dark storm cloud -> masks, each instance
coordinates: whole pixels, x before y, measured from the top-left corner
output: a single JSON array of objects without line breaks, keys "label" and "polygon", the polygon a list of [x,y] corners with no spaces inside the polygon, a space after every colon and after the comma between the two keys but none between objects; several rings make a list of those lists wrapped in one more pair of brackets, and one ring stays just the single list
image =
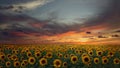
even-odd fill
[{"label": "dark storm cloud", "polygon": [[6,13],[0,13],[0,24],[3,23],[7,23],[16,22],[29,21],[31,20],[32,22],[32,20],[38,22],[36,21],[40,21],[36,19],[26,15],[22,14],[18,14]]},{"label": "dark storm cloud", "polygon": [[8,5],[10,6],[0,6],[0,10],[2,10],[13,9],[15,7],[12,5]]},{"label": "dark storm cloud", "polygon": [[82,24],[86,26],[84,27],[90,26],[94,26],[103,24],[107,23],[105,24],[109,24],[110,29],[115,28],[119,28],[120,22],[119,24],[120,20],[119,17],[120,19],[120,0],[110,0],[112,1],[110,6],[108,7],[110,8],[108,8],[101,13],[95,18],[91,18],[86,22],[85,23],[87,24]]}]

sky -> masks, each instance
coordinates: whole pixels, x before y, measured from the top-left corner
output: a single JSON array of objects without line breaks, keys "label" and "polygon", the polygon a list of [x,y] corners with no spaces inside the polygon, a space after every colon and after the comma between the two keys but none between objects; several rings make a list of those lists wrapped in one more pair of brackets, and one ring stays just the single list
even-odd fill
[{"label": "sky", "polygon": [[77,43],[112,43],[119,44],[120,36],[120,0],[0,0],[0,43],[5,44],[25,44],[44,43],[68,43],[72,42]]}]

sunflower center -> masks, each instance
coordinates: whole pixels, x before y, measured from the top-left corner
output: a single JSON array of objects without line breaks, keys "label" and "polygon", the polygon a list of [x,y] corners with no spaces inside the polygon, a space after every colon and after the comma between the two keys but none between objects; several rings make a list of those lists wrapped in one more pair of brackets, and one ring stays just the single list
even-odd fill
[{"label": "sunflower center", "polygon": [[120,61],[116,60],[115,62],[118,63]]},{"label": "sunflower center", "polygon": [[95,60],[95,62],[98,62],[98,60]]},{"label": "sunflower center", "polygon": [[92,55],[92,52],[89,53]]},{"label": "sunflower center", "polygon": [[73,61],[76,61],[78,59],[74,58],[73,57]]},{"label": "sunflower center", "polygon": [[18,64],[20,63],[16,63],[16,66],[20,65]]},{"label": "sunflower center", "polygon": [[60,62],[58,61],[56,61],[56,65],[60,65]]},{"label": "sunflower center", "polygon": [[112,53],[109,54],[112,55]]},{"label": "sunflower center", "polygon": [[40,54],[37,54],[37,56],[40,56]]},{"label": "sunflower center", "polygon": [[2,56],[2,60],[3,59],[6,57]]},{"label": "sunflower center", "polygon": [[10,65],[10,63],[7,63],[7,65]]},{"label": "sunflower center", "polygon": [[67,66],[67,63],[64,63],[64,66]]},{"label": "sunflower center", "polygon": [[51,55],[52,54],[48,54],[49,58]]},{"label": "sunflower center", "polygon": [[31,58],[30,62],[34,62],[33,58],[32,60]]},{"label": "sunflower center", "polygon": [[100,55],[101,55],[101,52],[97,53]]},{"label": "sunflower center", "polygon": [[87,58],[83,59],[87,62],[90,60]]},{"label": "sunflower center", "polygon": [[45,64],[47,62],[44,60],[42,60],[42,64]]},{"label": "sunflower center", "polygon": [[28,56],[31,56],[31,54],[28,54]]},{"label": "sunflower center", "polygon": [[104,60],[105,63],[107,63],[107,60]]}]

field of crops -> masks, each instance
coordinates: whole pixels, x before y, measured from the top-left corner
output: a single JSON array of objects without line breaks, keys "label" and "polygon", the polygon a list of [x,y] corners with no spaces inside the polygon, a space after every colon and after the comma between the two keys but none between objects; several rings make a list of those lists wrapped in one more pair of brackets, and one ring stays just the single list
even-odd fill
[{"label": "field of crops", "polygon": [[109,46],[111,45],[0,45],[0,68],[120,68],[120,46],[115,45]]}]

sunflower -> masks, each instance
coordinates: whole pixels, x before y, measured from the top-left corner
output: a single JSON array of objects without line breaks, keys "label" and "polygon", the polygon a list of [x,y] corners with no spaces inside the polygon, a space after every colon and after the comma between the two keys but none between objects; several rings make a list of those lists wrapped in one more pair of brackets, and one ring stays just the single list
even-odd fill
[{"label": "sunflower", "polygon": [[97,51],[97,56],[102,56],[103,52],[101,51]]},{"label": "sunflower", "polygon": [[61,57],[64,55],[60,54],[58,56],[59,58],[63,58]]},{"label": "sunflower", "polygon": [[18,55],[13,54],[11,57],[12,60],[16,60],[17,56]]},{"label": "sunflower", "polygon": [[59,68],[57,67],[61,67],[62,61],[59,59],[55,59],[53,62],[54,67]]},{"label": "sunflower", "polygon": [[[20,52],[17,50],[15,50],[15,54],[18,54]],[[14,53],[13,52],[13,54],[14,54]]]},{"label": "sunflower", "polygon": [[79,51],[80,56],[83,52],[82,50],[79,50]]},{"label": "sunflower", "polygon": [[41,58],[39,61],[40,65],[43,66],[47,65],[47,63],[48,63],[46,58]]},{"label": "sunflower", "polygon": [[63,62],[63,67],[67,67],[67,62]]},{"label": "sunflower", "polygon": [[20,62],[19,61],[15,61],[14,63],[14,67],[19,67],[20,66]]},{"label": "sunflower", "polygon": [[113,57],[114,56],[114,52],[109,52],[108,55],[108,57]]},{"label": "sunflower", "polygon": [[99,63],[99,58],[94,58],[94,63],[97,64]]},{"label": "sunflower", "polygon": [[82,58],[82,62],[85,64],[89,64],[91,60],[89,56],[83,56]]},{"label": "sunflower", "polygon": [[21,67],[25,67],[27,65],[23,62],[21,62]]},{"label": "sunflower", "polygon": [[113,63],[115,64],[119,64],[120,62],[119,58],[114,58]]},{"label": "sunflower", "polygon": [[65,54],[64,57],[65,58],[69,58],[69,54]]},{"label": "sunflower", "polygon": [[74,48],[72,47],[69,49],[74,50]]},{"label": "sunflower", "polygon": [[47,52],[46,57],[48,58],[52,58],[52,52]]},{"label": "sunflower", "polygon": [[26,60],[21,61],[26,64],[25,65],[29,64],[28,63],[28,61]]},{"label": "sunflower", "polygon": [[88,56],[88,54],[87,53],[83,53],[81,57]]},{"label": "sunflower", "polygon": [[90,56],[93,56],[93,51],[91,50],[89,50],[88,53]]},{"label": "sunflower", "polygon": [[9,61],[6,62],[6,67],[10,67],[11,66],[11,62]]},{"label": "sunflower", "polygon": [[78,60],[78,57],[76,56],[72,56],[71,58],[71,62],[74,64],[76,64]]},{"label": "sunflower", "polygon": [[46,54],[44,57],[43,55],[43,58],[47,58]]},{"label": "sunflower", "polygon": [[7,54],[7,59],[10,60],[11,58],[11,54]]},{"label": "sunflower", "polygon": [[29,64],[33,65],[36,61],[34,57],[29,57],[28,61],[29,63]]},{"label": "sunflower", "polygon": [[78,49],[74,51],[76,52],[74,53],[79,54],[79,50]]},{"label": "sunflower", "polygon": [[12,54],[15,54],[15,50],[12,50]]},{"label": "sunflower", "polygon": [[27,52],[27,57],[31,57],[32,55],[32,53],[31,52]]},{"label": "sunflower", "polygon": [[40,58],[41,57],[41,53],[39,52],[35,52],[35,56],[36,58]]},{"label": "sunflower", "polygon": [[74,54],[70,54],[70,57],[74,56]]},{"label": "sunflower", "polygon": [[3,66],[0,66],[0,68],[3,68]]},{"label": "sunflower", "polygon": [[102,64],[107,64],[109,60],[108,59],[107,57],[102,57]]},{"label": "sunflower", "polygon": [[5,55],[3,54],[0,55],[0,60],[4,60],[5,59]]}]

